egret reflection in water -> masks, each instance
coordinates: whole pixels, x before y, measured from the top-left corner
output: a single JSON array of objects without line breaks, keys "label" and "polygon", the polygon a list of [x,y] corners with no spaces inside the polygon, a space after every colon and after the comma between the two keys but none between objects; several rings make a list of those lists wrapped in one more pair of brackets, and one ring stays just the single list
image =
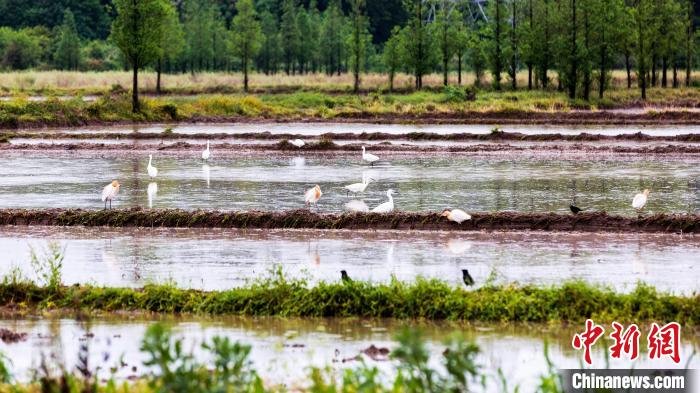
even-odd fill
[{"label": "egret reflection in water", "polygon": [[204,178],[206,182],[207,187],[211,186],[210,185],[210,166],[207,164],[203,164],[202,167],[202,173]]},{"label": "egret reflection in water", "polygon": [[156,182],[150,182],[147,188],[148,203],[148,207],[151,208],[153,207],[153,201],[156,197],[158,192],[158,186]]}]

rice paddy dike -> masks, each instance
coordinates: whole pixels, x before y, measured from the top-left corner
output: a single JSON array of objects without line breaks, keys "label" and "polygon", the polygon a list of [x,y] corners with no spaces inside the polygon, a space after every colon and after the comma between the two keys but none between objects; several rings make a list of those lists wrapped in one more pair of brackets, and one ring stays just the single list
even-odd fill
[{"label": "rice paddy dike", "polygon": [[61,311],[72,310],[79,313],[132,311],[137,312],[221,315],[301,317],[368,317],[497,322],[579,322],[591,317],[599,321],[628,321],[632,322],[674,320],[693,330],[700,322],[700,295],[682,296],[659,292],[652,287],[641,284],[631,293],[621,294],[609,289],[580,282],[570,282],[557,286],[499,286],[487,284],[477,289],[469,290],[452,286],[442,281],[421,279],[408,283],[395,280],[387,284],[375,284],[357,281],[323,282],[310,286],[303,280],[287,280],[279,269],[267,278],[253,281],[248,285],[221,291],[204,291],[178,288],[172,285],[147,285],[140,289],[95,287],[89,285],[57,286],[39,286],[33,282],[7,277],[0,285],[0,301],[6,315],[21,315],[37,311]]},{"label": "rice paddy dike", "polygon": [[666,233],[690,234],[700,232],[700,215],[686,214],[658,214],[633,217],[608,214],[604,212],[584,212],[577,214],[498,212],[474,212],[471,219],[460,224],[448,221],[438,212],[411,212],[321,214],[305,209],[281,212],[246,211],[242,212],[196,210],[131,208],[106,210],[62,209],[0,209],[0,225],[86,226],[198,228],[302,229],[334,229],[355,230],[364,229],[468,231],[504,230],[611,232]]}]

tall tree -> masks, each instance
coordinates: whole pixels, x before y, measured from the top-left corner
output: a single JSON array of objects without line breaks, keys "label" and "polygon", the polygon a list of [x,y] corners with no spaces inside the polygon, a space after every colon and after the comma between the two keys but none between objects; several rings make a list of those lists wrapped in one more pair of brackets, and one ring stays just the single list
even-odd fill
[{"label": "tall tree", "polygon": [[326,72],[331,76],[334,72],[341,73],[342,63],[342,59],[344,52],[343,30],[344,20],[339,0],[331,0],[327,9],[324,14],[323,19],[320,42],[326,70]]},{"label": "tall tree", "polygon": [[163,63],[174,61],[182,52],[185,46],[184,33],[175,8],[171,3],[167,2],[165,6],[166,15],[163,20],[163,31],[160,55],[156,62],[156,94],[160,96],[161,90],[161,76],[163,67]]},{"label": "tall tree", "polygon": [[650,47],[651,36],[654,34],[655,26],[654,7],[651,0],[636,0],[632,10],[632,14],[634,21],[636,42],[635,53],[635,60],[637,64],[637,74],[639,86],[641,90],[641,98],[646,100],[646,93],[648,80],[647,77],[651,60]]},{"label": "tall tree", "polygon": [[61,69],[74,70],[78,70],[80,63],[80,41],[73,13],[68,8],[64,12],[64,17],[63,22],[59,30],[59,35],[55,55],[55,62],[57,67]]},{"label": "tall tree", "polygon": [[614,63],[614,57],[620,47],[618,43],[625,38],[621,35],[624,34],[623,23],[629,22],[624,19],[625,11],[625,7],[624,0],[592,0],[592,26],[591,49],[590,56],[595,59],[595,63],[598,69],[598,97],[603,98],[604,92],[607,86],[607,80]]},{"label": "tall tree", "polygon": [[285,70],[288,75],[295,72],[295,62],[298,56],[299,47],[301,38],[297,20],[297,7],[294,0],[284,0],[283,5],[283,11],[280,24],[280,29],[282,37],[282,49],[285,66]]},{"label": "tall tree", "polygon": [[427,14],[428,10],[423,0],[404,0],[404,5],[409,16],[409,20],[403,31],[402,47],[406,64],[413,72],[415,79],[415,86],[419,91],[423,86],[423,76],[431,70],[435,62],[435,54],[434,47],[431,42],[431,38],[426,24]]},{"label": "tall tree", "polygon": [[260,13],[261,30],[262,38],[261,49],[258,56],[257,63],[257,68],[268,75],[277,71],[277,65],[279,61],[279,55],[280,51],[279,44],[279,35],[275,18],[269,11],[266,10]]},{"label": "tall tree", "polygon": [[383,62],[388,74],[389,87],[389,91],[393,93],[394,85],[394,79],[395,75],[402,63],[401,58],[401,30],[399,26],[395,26],[390,37],[385,44],[382,55]]},{"label": "tall tree", "polygon": [[501,80],[507,57],[505,41],[508,28],[508,18],[505,0],[492,0],[487,7],[488,22],[485,27],[485,31],[487,38],[487,55],[492,77],[493,88],[496,90],[501,90]]},{"label": "tall tree", "polygon": [[469,46],[471,37],[472,36],[468,27],[461,19],[460,22],[456,27],[454,35],[454,45],[455,57],[457,65],[458,86],[462,84],[462,80],[463,62],[469,51]]},{"label": "tall tree", "polygon": [[694,26],[693,20],[694,18],[693,1],[689,0],[685,0],[685,11],[684,15],[685,35],[685,71],[686,75],[685,82],[685,86],[689,88],[691,81],[691,70],[693,54]]},{"label": "tall tree", "polygon": [[160,56],[162,50],[160,46],[163,38],[163,22],[166,17],[167,3],[163,0],[115,0],[115,5],[117,12],[117,16],[112,26],[112,39],[130,65],[133,71],[132,88],[132,112],[140,112],[140,105],[138,97],[138,73],[139,69],[152,62]]},{"label": "tall tree", "polygon": [[450,2],[446,0],[441,0],[439,8],[436,13],[434,22],[432,25],[433,35],[437,44],[442,65],[443,77],[443,85],[448,85],[448,76],[449,66],[455,55],[458,35],[458,29],[463,23],[461,14],[458,9],[453,9]]},{"label": "tall tree", "polygon": [[249,83],[249,71],[252,60],[257,54],[260,49],[261,42],[260,38],[261,30],[260,23],[256,18],[257,14],[252,0],[239,0],[236,4],[236,9],[237,13],[232,22],[233,46],[236,55],[240,61],[244,76],[244,91],[248,93]]},{"label": "tall tree", "polygon": [[354,84],[353,85],[353,91],[358,94],[360,87],[360,72],[364,69],[365,57],[367,46],[371,44],[371,38],[368,38],[369,34],[367,31],[368,26],[366,17],[364,15],[364,10],[365,0],[350,0],[351,8],[351,16],[350,20],[351,28],[351,34],[349,38],[349,45]]}]

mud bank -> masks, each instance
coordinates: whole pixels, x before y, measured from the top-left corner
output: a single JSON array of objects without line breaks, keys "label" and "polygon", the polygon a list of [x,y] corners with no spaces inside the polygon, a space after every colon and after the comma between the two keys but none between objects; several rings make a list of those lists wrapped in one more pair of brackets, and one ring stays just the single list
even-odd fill
[{"label": "mud bank", "polygon": [[[633,155],[655,155],[684,156],[700,154],[700,146],[694,145],[671,144],[652,146],[593,145],[581,143],[561,144],[540,144],[527,146],[508,144],[481,144],[457,146],[414,145],[387,143],[371,145],[371,150],[375,152],[383,152],[393,155],[406,155],[430,153],[435,155],[448,154],[490,153],[503,154],[543,154],[547,155],[560,154],[591,155],[610,154]],[[114,154],[158,151],[167,154],[179,155],[187,153],[199,153],[202,149],[202,144],[185,142],[179,142],[164,144],[151,143],[143,144],[115,143],[42,143],[0,144],[0,151],[13,152],[107,152]],[[241,144],[224,142],[213,145],[218,157],[239,157],[245,154],[250,155],[275,153],[286,153],[303,156],[309,154],[315,155],[325,152],[356,155],[362,145],[358,143],[338,144],[331,142],[310,142],[301,148],[294,146],[284,140],[278,143],[255,143]]]},{"label": "mud bank", "polygon": [[[276,140],[290,148],[299,149],[285,141],[296,139],[300,139],[308,141],[321,141],[318,143],[329,143],[333,141],[384,141],[388,140],[399,141],[435,141],[458,142],[480,141],[497,142],[652,142],[682,142],[695,143],[700,142],[700,134],[665,135],[655,136],[639,132],[631,134],[608,135],[587,133],[573,134],[527,134],[515,132],[494,131],[488,134],[466,133],[458,133],[442,134],[430,132],[390,133],[379,132],[345,133],[326,133],[314,136],[289,133],[272,133],[267,131],[230,134],[231,133],[196,133],[188,134],[172,132],[159,132],[87,133],[41,131],[43,132],[0,132],[0,140],[8,141],[13,138],[34,139],[80,139],[129,140],[228,140],[232,139],[249,140]],[[300,149],[308,149],[314,146],[310,145]]]},{"label": "mud bank", "polygon": [[239,228],[320,229],[371,229],[464,231],[487,230],[527,230],[552,231],[617,232],[678,233],[700,233],[700,215],[683,215],[663,214],[635,217],[612,215],[603,212],[568,215],[552,213],[516,213],[512,212],[490,213],[472,213],[472,219],[461,224],[448,221],[437,213],[408,213],[398,212],[387,214],[366,213],[318,214],[303,209],[283,212],[264,212],[187,211],[175,209],[147,209],[134,208],[109,210],[55,209],[6,209],[0,210],[0,225],[89,226],[134,227]]}]

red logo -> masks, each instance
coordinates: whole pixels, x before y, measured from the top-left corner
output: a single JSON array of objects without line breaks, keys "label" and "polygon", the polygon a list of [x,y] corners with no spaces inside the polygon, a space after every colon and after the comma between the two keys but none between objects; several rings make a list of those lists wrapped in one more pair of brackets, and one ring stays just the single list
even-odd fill
[{"label": "red logo", "polygon": [[588,319],[586,322],[586,328],[584,332],[574,335],[572,343],[573,348],[579,350],[583,348],[584,350],[584,359],[587,364],[592,364],[590,349],[604,333],[604,328],[599,325],[595,325],[592,320]]},{"label": "red logo", "polygon": [[658,324],[652,323],[650,332],[648,336],[649,356],[650,359],[658,359],[666,355],[676,363],[680,363],[680,353],[679,349],[680,339],[680,325],[675,322],[671,322],[660,328]]}]

